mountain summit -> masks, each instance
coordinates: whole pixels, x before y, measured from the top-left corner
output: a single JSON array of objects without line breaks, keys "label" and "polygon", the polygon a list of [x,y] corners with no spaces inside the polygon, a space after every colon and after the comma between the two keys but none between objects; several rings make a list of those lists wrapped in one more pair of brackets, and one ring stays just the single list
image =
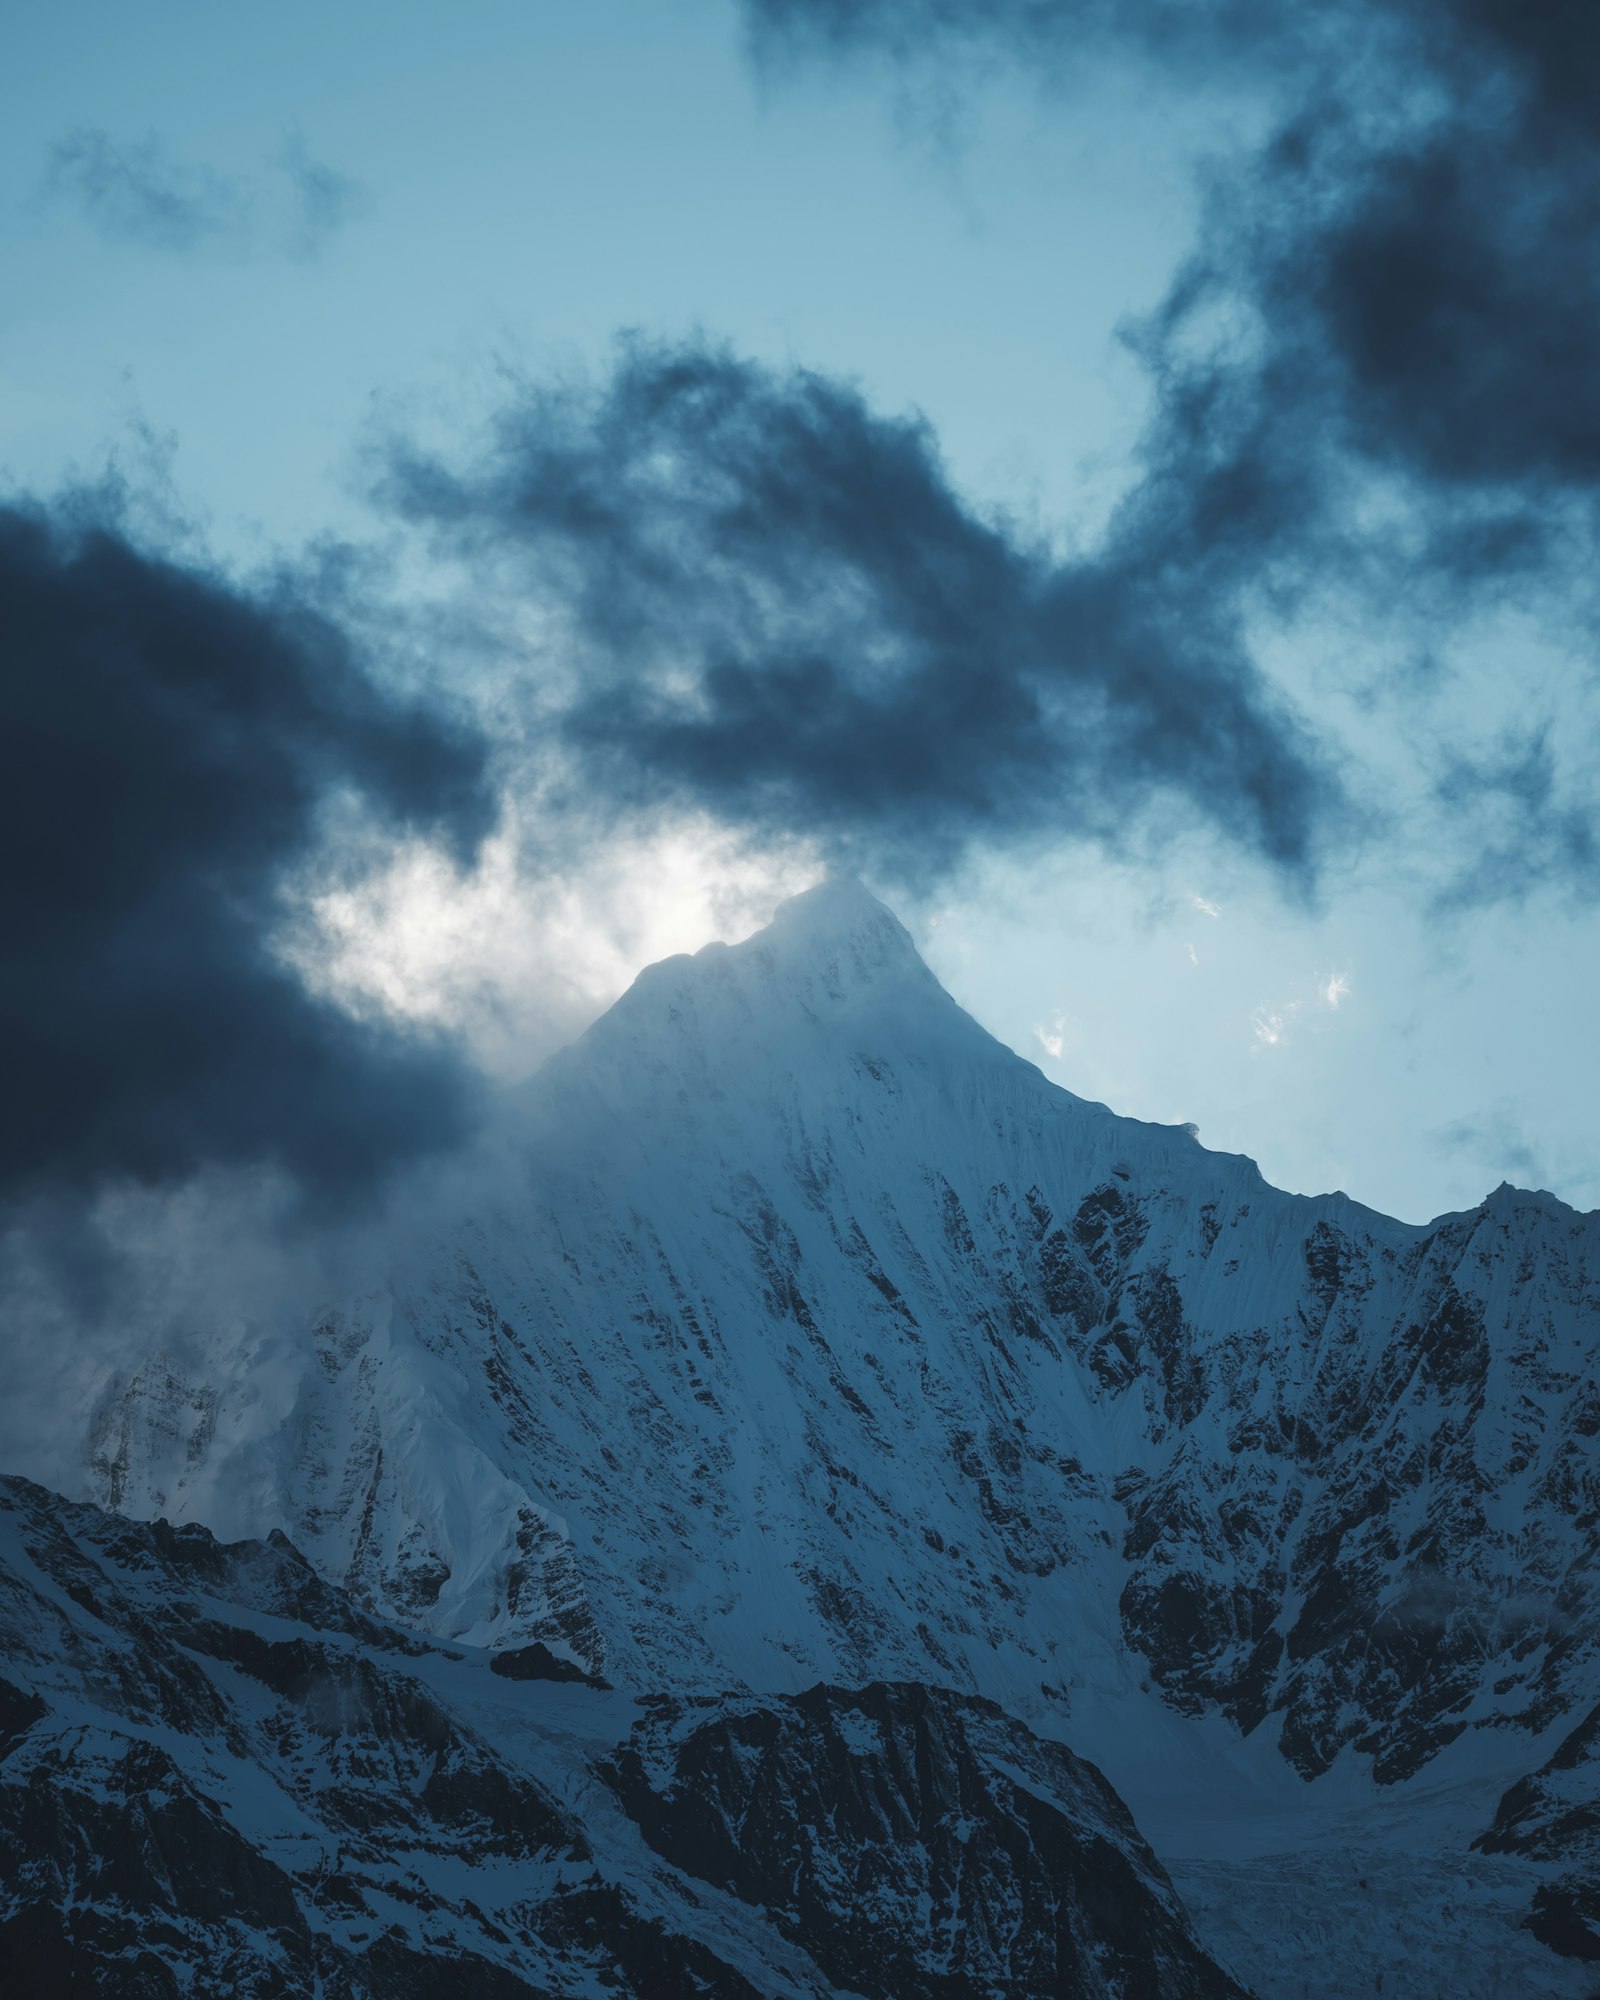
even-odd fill
[{"label": "mountain summit", "polygon": [[758,934],[769,948],[833,955],[851,946],[861,946],[868,962],[898,955],[918,958],[909,933],[889,909],[851,873],[836,873],[779,904],[765,930]]},{"label": "mountain summit", "polygon": [[694,954],[670,958],[646,969],[635,983],[650,986],[684,964],[706,966],[726,955],[730,961],[758,964],[791,980],[819,979],[840,995],[901,977],[937,985],[920,958],[910,934],[890,910],[853,875],[833,875],[779,904],[767,926],[738,945],[711,943]]},{"label": "mountain summit", "polygon": [[[627,993],[574,1046],[549,1065],[553,1073],[574,1077],[612,1061],[635,1066],[668,1060],[668,1048],[694,1048],[721,1073],[731,1060],[745,1060],[768,1078],[812,1065],[820,1048],[842,1036],[883,1046],[982,1044],[990,1056],[1007,1054],[955,1005],[926,966],[900,921],[852,876],[830,878],[781,904],[767,927],[735,946],[713,943],[694,954],[674,956],[643,970]],[[630,1086],[639,1080],[632,1069],[621,1081]]]},{"label": "mountain summit", "polygon": [[623,1687],[793,1695],[818,1683],[929,1683],[986,1699],[1099,1759],[1142,1811],[1186,1758],[1213,1790],[1236,1768],[1267,1787],[1518,1774],[1548,1755],[1547,1735],[1600,1695],[1595,1523],[1600,1507],[1600,1219],[1503,1190],[1476,1211],[1411,1228],[1335,1195],[1309,1200],[1269,1188],[1248,1160],[1206,1152],[1185,1128],[1143,1125],[1071,1096],[989,1037],[939,988],[896,919],[855,882],[836,879],[794,899],[754,938],[658,964],[519,1098],[517,1164],[476,1209],[397,1249],[386,1289],[332,1306],[304,1336],[293,1391],[267,1404],[221,1346],[198,1381],[155,1363],[105,1401],[87,1450],[94,1497],[139,1515],[205,1516],[207,1495],[243,1485],[324,1575],[377,1615],[473,1646],[540,1646]]}]

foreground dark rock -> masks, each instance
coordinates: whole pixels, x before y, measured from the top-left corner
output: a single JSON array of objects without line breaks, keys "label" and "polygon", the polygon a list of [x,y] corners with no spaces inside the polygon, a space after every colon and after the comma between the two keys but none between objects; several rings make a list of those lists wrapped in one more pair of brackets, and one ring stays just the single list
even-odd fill
[{"label": "foreground dark rock", "polygon": [[674,1865],[757,1906],[786,1938],[802,1943],[832,1980],[873,2000],[965,2000],[1001,1990],[1036,1996],[1150,1996],[1150,2000],[1222,2000],[1243,1990],[1196,1953],[1187,1919],[1159,1863],[1101,1773],[1060,1745],[1043,1743],[989,1702],[909,1683],[853,1691],[824,1687],[768,1703],[654,1702],[607,1769],[610,1782],[652,1849]]},{"label": "foreground dark rock", "polygon": [[980,1701],[918,1686],[818,1689],[790,1700],[645,1702],[579,1682],[495,1673],[483,1653],[438,1647],[377,1622],[318,1577],[284,1538],[222,1546],[202,1529],[134,1524],[12,1479],[0,1482],[0,1955],[15,1993],[95,1992],[131,1996],[322,1994],[333,2000],[485,2000],[592,1994],[710,2000],[861,1994],[872,2000],[1230,2000],[1245,1993],[1204,1953],[1160,1865],[1097,1770]]},{"label": "foreground dark rock", "polygon": [[1562,1741],[1544,1765],[1505,1792],[1491,1827],[1474,1843],[1486,1852],[1519,1854],[1557,1866],[1561,1873],[1538,1889],[1527,1924],[1537,1937],[1563,1956],[1600,1963],[1600,1710],[1597,1706]]}]

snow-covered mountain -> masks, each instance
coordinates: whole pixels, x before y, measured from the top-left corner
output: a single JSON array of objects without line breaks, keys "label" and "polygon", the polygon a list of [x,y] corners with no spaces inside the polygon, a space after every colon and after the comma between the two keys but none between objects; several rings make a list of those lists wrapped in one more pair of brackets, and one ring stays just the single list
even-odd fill
[{"label": "snow-covered mountain", "polygon": [[794,899],[758,937],[659,964],[507,1108],[506,1167],[480,1201],[397,1248],[388,1284],[330,1307],[261,1392],[259,1356],[235,1342],[186,1375],[157,1359],[107,1397],[93,1424],[85,1483],[96,1500],[133,1514],[286,1532],[322,1575],[374,1615],[467,1647],[541,1644],[628,1689],[770,1697],[831,1684],[915,1683],[977,1696],[1102,1762],[1149,1832],[1197,1798],[1320,1804],[1469,1790],[1446,1835],[1465,1852],[1507,1784],[1536,1768],[1600,1695],[1595,1564],[1600,1513],[1600,1218],[1512,1189],[1418,1229],[1334,1195],[1307,1200],[1269,1188],[1251,1163],[1073,1097],[986,1035],[938,986],[893,915],[847,880]]},{"label": "snow-covered mountain", "polygon": [[1199,1945],[1166,1876],[1100,1773],[984,1702],[918,1687],[817,1688],[801,1698],[652,1704],[549,1675],[552,1657],[434,1647],[375,1621],[319,1578],[285,1539],[221,1546],[204,1529],[138,1526],[10,1479],[0,1483],[0,1955],[10,1992],[356,2000],[600,2000],[830,2000],[945,2000],[1056,1995],[1086,2000],[1249,2000]]}]

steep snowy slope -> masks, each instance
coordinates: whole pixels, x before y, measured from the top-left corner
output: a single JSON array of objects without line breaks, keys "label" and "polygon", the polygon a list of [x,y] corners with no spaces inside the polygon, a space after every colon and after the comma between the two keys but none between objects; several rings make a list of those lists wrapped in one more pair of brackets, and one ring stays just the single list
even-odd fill
[{"label": "steep snowy slope", "polygon": [[286,1541],[221,1545],[199,1528],[140,1527],[15,1480],[0,1480],[0,1963],[15,1994],[322,1996],[334,2000],[523,2000],[555,1995],[647,2000],[1041,2000],[1249,2000],[1198,1945],[1167,1878],[1098,1772],[983,1703],[917,1688],[819,1689],[798,1700],[681,1707],[524,1676],[527,1663],[436,1647],[374,1621],[318,1577]]},{"label": "steep snowy slope", "polygon": [[1355,1763],[1385,1784],[1408,1779],[1466,1731],[1507,1781],[1597,1697],[1595,1526],[1600,1516],[1600,1219],[1503,1187],[1474,1212],[1408,1228],[1337,1195],[1305,1200],[1270,1189],[1252,1164],[1074,1098],[989,1038],[941,991],[896,920],[857,885],[836,881],[791,902],[755,939],[654,966],[578,1044],[548,1065],[508,1111],[512,1164],[491,1199],[400,1250],[384,1290],[332,1306],[307,1339],[294,1391],[272,1403],[252,1390],[249,1353],[221,1350],[200,1380],[155,1362],[100,1409],[89,1455],[95,1497],[137,1514],[224,1520],[218,1496],[287,1531],[319,1569],[377,1612],[477,1646],[542,1640],[627,1687],[795,1692],[816,1682],[916,1681],[976,1692],[1117,1766],[1119,1717],[1163,1703],[1313,1777]]}]

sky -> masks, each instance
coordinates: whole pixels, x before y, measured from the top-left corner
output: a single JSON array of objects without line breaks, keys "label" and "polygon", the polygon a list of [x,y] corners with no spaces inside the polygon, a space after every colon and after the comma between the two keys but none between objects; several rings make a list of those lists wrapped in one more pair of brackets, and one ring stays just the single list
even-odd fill
[{"label": "sky", "polygon": [[1413,1221],[1474,1203],[1503,1178],[1597,1205],[1600,686],[1591,563],[1600,475],[1600,393],[1589,364],[1600,303],[1600,29],[1554,0],[1344,0],[1290,13],[1248,0],[711,0],[121,8],[72,0],[10,24],[0,84],[0,728],[11,948],[0,1004],[18,1072],[0,1198],[37,1230],[133,1189],[175,1199],[209,1176],[271,1171],[289,1209],[357,1213],[410,1164],[462,1144],[495,1092],[585,1025],[649,959],[745,932],[830,865],[853,868],[900,912],[948,989],[988,1028],[1071,1090],[1254,1156],[1280,1186],[1352,1195]]}]

